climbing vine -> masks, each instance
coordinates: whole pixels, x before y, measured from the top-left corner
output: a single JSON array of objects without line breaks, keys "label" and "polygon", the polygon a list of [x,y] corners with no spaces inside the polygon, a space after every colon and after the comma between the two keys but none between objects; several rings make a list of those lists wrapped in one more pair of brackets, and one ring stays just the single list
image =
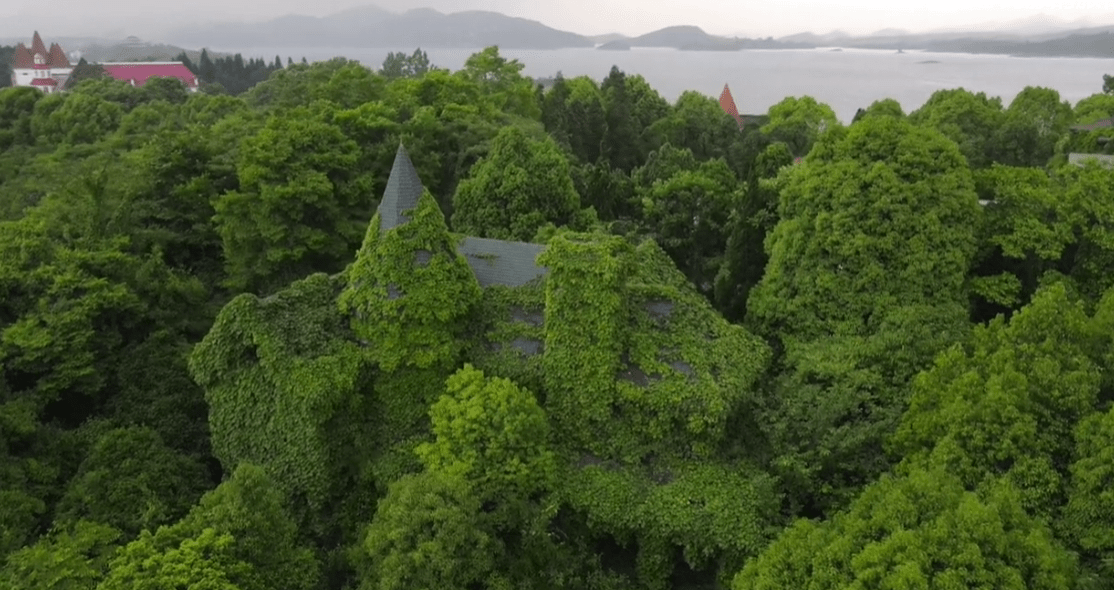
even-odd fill
[{"label": "climbing vine", "polygon": [[351,326],[357,337],[369,343],[374,359],[385,372],[392,372],[403,365],[421,368],[455,362],[460,352],[460,330],[462,323],[481,296],[480,288],[464,257],[456,251],[456,245],[449,233],[442,213],[428,191],[424,191],[415,210],[404,212],[410,220],[381,233],[379,213],[374,217],[355,261],[348,269],[348,286],[338,300],[340,310],[351,317]]},{"label": "climbing vine", "polygon": [[546,286],[546,335],[544,364],[548,411],[561,438],[589,447],[604,439],[612,420],[610,403],[623,340],[622,321],[624,313],[623,285],[627,259],[619,254],[629,250],[629,245],[620,238],[610,237],[596,239],[568,234],[555,237],[538,257],[538,264],[548,267],[550,273]]},{"label": "climbing vine", "polygon": [[530,284],[513,288],[501,285],[492,285],[484,290],[483,297],[474,314],[468,332],[479,336],[468,342],[465,357],[478,369],[488,374],[509,379],[540,396],[539,402],[545,401],[542,392],[544,385],[543,359],[545,336],[545,278]]},{"label": "climbing vine", "polygon": [[362,248],[346,272],[348,281],[337,302],[339,311],[348,317],[352,332],[381,371],[375,383],[374,413],[377,418],[373,464],[374,478],[383,485],[421,468],[413,449],[429,438],[428,408],[444,390],[445,379],[457,367],[465,340],[462,333],[482,292],[466,260],[456,251],[456,240],[449,232],[442,213],[429,191],[424,191],[415,209],[403,212],[407,219],[396,227],[382,232],[379,213],[371,221]]},{"label": "climbing vine", "polygon": [[339,279],[317,273],[264,300],[250,294],[241,295],[224,307],[206,338],[196,346],[190,360],[190,372],[207,393],[214,453],[228,472],[244,461],[259,464],[292,496],[305,498],[311,508],[319,509],[347,484],[341,469],[361,452],[360,438],[344,436],[362,429],[346,422],[361,422],[364,414],[361,392],[366,382],[366,364],[357,346],[344,337],[344,318],[336,311],[335,300],[342,284]]}]

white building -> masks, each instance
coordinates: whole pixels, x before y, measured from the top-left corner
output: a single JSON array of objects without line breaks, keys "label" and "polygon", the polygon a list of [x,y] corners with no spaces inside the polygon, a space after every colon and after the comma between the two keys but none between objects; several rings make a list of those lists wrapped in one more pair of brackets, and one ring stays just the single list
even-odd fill
[{"label": "white building", "polygon": [[52,44],[48,50],[45,46],[37,30],[33,36],[32,44],[30,48],[21,43],[17,45],[13,59],[12,69],[13,73],[11,82],[13,86],[29,86],[38,88],[48,94],[61,90],[73,69],[65,53],[58,44]]}]

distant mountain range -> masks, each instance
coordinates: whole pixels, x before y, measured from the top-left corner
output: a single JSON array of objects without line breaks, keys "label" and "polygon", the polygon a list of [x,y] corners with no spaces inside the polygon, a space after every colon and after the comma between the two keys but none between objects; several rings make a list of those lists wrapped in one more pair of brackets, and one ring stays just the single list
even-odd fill
[{"label": "distant mountain range", "polygon": [[288,47],[447,48],[474,48],[495,45],[506,48],[525,49],[554,49],[576,47],[591,47],[596,44],[588,37],[551,28],[538,22],[487,11],[467,11],[448,14],[425,8],[395,13],[373,6],[364,6],[321,17],[289,15],[260,23],[216,23],[183,27],[167,35],[172,42],[197,46],[228,48],[263,47]]},{"label": "distant mountain range", "polygon": [[1046,17],[1032,17],[1007,23],[985,25],[997,29],[936,31],[915,33],[894,29],[881,30],[868,35],[852,35],[839,31],[822,34],[808,32],[776,38],[755,38],[712,35],[695,26],[673,26],[632,37],[616,33],[593,36],[558,30],[533,20],[508,16],[497,12],[475,10],[449,13],[423,8],[398,13],[368,4],[322,17],[287,15],[263,22],[218,22],[184,25],[163,36],[163,40],[174,46],[201,47],[240,51],[255,48],[476,48],[493,45],[509,49],[531,49],[592,48],[620,50],[643,47],[658,47],[700,51],[731,51],[745,49],[800,49],[827,47],[1005,54],[1024,56],[1071,56],[1114,57],[1114,26],[1081,26],[1082,20],[1071,23]]},{"label": "distant mountain range", "polygon": [[511,49],[534,49],[589,48],[612,42],[624,42],[636,47],[662,47],[693,50],[730,50],[748,48],[804,48],[812,45],[788,41],[738,39],[711,35],[694,26],[670,27],[632,38],[617,34],[602,35],[593,37],[554,29],[539,22],[488,11],[465,11],[446,14],[426,7],[397,14],[375,6],[365,6],[322,17],[288,15],[260,23],[211,23],[181,27],[167,35],[169,41],[176,44],[223,48],[279,47],[452,48],[474,48],[493,45]]}]

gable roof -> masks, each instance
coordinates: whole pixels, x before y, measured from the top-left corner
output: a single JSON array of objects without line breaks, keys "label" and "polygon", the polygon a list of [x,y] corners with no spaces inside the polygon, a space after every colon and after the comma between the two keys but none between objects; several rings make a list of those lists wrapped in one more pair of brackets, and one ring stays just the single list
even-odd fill
[{"label": "gable roof", "polygon": [[409,220],[403,212],[416,208],[423,191],[423,187],[411,160],[404,146],[400,142],[392,168],[379,208],[381,234]]},{"label": "gable roof", "polygon": [[537,265],[536,258],[546,247],[538,244],[497,240],[473,237],[465,237],[458,246],[458,252],[464,255],[481,287],[494,285],[521,286],[548,273],[547,269]]},{"label": "gable roof", "polygon": [[143,86],[151,77],[163,77],[176,78],[192,88],[197,86],[197,80],[193,73],[180,62],[106,62],[100,64],[108,76],[114,79],[133,83],[136,87]]},{"label": "gable roof", "polygon": [[1114,127],[1114,117],[1108,117],[1110,118],[1101,119],[1097,121],[1087,124],[1072,126],[1070,130],[1077,131],[1091,131],[1102,128]]}]

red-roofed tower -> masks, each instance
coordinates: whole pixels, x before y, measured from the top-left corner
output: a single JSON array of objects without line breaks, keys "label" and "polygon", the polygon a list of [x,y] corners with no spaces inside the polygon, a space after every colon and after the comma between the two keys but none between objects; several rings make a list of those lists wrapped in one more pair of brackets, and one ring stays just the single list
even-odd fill
[{"label": "red-roofed tower", "polygon": [[742,118],[739,114],[728,85],[726,82],[720,97],[719,103],[724,112],[733,117],[736,121],[740,128],[743,126]]}]

